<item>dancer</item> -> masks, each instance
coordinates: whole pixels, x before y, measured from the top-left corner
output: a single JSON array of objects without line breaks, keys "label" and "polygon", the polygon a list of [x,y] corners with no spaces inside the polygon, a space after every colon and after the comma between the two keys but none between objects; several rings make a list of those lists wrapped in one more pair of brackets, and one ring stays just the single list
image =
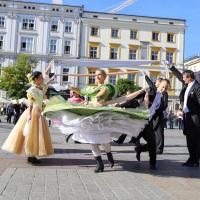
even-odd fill
[{"label": "dancer", "polygon": [[[164,149],[164,124],[163,117],[164,119],[163,112],[162,112],[160,112],[156,119],[153,121],[154,127],[155,136],[156,138],[157,154],[162,154]],[[160,84],[163,79],[164,78],[158,78],[154,84],[148,76],[147,76],[145,72],[144,73],[146,82],[148,83],[149,87],[154,88],[154,90],[158,88]],[[169,93],[165,92],[162,97],[164,103],[163,107],[163,111],[168,107],[168,94]]]},{"label": "dancer", "polygon": [[[101,152],[98,144],[101,144],[102,148],[106,151],[110,167],[114,167],[114,161],[113,156],[111,152],[111,147],[110,142],[112,141],[110,133],[113,132],[117,132],[121,134],[122,130],[126,134],[137,137],[147,122],[145,119],[149,116],[149,112],[145,110],[139,110],[132,109],[132,112],[119,108],[109,106],[105,107],[96,107],[102,102],[111,99],[116,93],[114,86],[104,83],[107,75],[104,70],[98,69],[96,72],[97,87],[91,86],[86,87],[81,90],[77,88],[71,87],[67,87],[71,90],[82,96],[86,96],[90,99],[90,103],[86,105],[67,102],[59,96],[51,98],[46,107],[43,113],[45,115],[53,120],[57,119],[62,121],[62,124],[57,126],[63,134],[70,135],[68,134],[73,134],[73,139],[82,143],[87,143],[91,144],[92,152],[97,162],[97,165],[94,171],[99,172],[104,170],[104,166],[101,155]],[[144,91],[144,89],[137,92],[121,98],[119,99],[123,101],[129,100],[133,98],[137,95]]]},{"label": "dancer", "polygon": [[[137,96],[137,98],[143,98],[144,96],[144,103],[145,107],[149,109],[150,113],[149,123],[148,123],[140,134],[138,138],[143,137],[147,142],[148,143],[144,145],[140,145],[136,147],[135,146],[136,153],[136,157],[140,162],[140,156],[141,152],[149,151],[150,160],[150,164],[149,168],[152,170],[156,170],[156,145],[155,134],[154,129],[156,124],[152,122],[159,116],[160,112],[163,112],[164,102],[162,98],[162,94],[166,92],[168,88],[170,83],[168,79],[162,79],[160,85],[159,85],[157,90],[153,88],[149,88],[149,92],[147,89],[146,93],[142,93]],[[120,98],[104,102],[103,105],[112,103],[116,103],[120,102]]]},{"label": "dancer", "polygon": [[[33,164],[41,163],[35,156],[46,156],[52,154],[54,152],[48,127],[45,117],[41,115],[42,109],[43,98],[46,92],[46,87],[45,83],[50,81],[47,75],[50,69],[52,61],[45,72],[44,78],[42,72],[36,71],[29,75],[29,81],[33,84],[27,91],[27,95],[29,103],[29,107],[25,110],[14,127],[13,129],[4,143],[2,147],[3,150],[14,153],[19,154],[25,153],[28,156],[27,161]],[[30,124],[29,125],[29,134],[25,137],[23,133],[26,123]]]}]

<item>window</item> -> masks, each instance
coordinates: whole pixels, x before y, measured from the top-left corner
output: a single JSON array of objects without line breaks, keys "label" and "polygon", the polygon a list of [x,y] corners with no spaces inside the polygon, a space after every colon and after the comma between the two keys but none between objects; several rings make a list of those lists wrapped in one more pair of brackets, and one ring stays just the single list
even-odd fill
[{"label": "window", "polygon": [[57,49],[57,40],[53,39],[51,40],[50,41],[50,53],[56,53]]},{"label": "window", "polygon": [[171,63],[173,63],[173,53],[171,52],[166,52],[166,60],[170,62]]},{"label": "window", "polygon": [[91,34],[90,32],[91,36],[99,36],[99,27],[91,27]]},{"label": "window", "polygon": [[152,51],[151,54],[151,60],[158,60],[158,52],[156,51]]},{"label": "window", "polygon": [[[65,68],[64,66],[63,70],[63,74],[68,74],[69,72],[69,68]],[[68,82],[69,79],[68,78],[70,77],[66,76],[61,77],[63,78],[63,82]]]},{"label": "window", "polygon": [[175,42],[175,34],[173,33],[167,33],[167,42]]},{"label": "window", "polygon": [[130,33],[130,39],[137,39],[138,38],[137,35],[138,31],[134,30],[131,30]]},{"label": "window", "polygon": [[23,51],[32,52],[33,50],[34,39],[33,38],[23,37],[21,39],[21,51]]},{"label": "window", "polygon": [[65,32],[72,32],[72,22],[66,22],[65,25]]},{"label": "window", "polygon": [[71,41],[65,41],[64,46],[64,54],[71,54]]},{"label": "window", "polygon": [[88,57],[91,58],[99,58],[99,47],[100,43],[98,42],[89,42],[89,48]]},{"label": "window", "polygon": [[175,58],[176,54],[176,48],[166,48],[166,60],[170,62],[171,63],[176,63],[176,56]]},{"label": "window", "polygon": [[119,59],[120,44],[110,44],[110,59]]},{"label": "window", "polygon": [[118,75],[114,75],[116,72],[119,72],[119,69],[109,69],[109,73],[112,73],[113,75],[111,75],[108,77],[109,81],[109,83],[113,84],[114,85],[115,85],[118,79]]},{"label": "window", "polygon": [[34,19],[23,19],[22,29],[30,30],[34,30]]},{"label": "window", "polygon": [[127,59],[133,60],[137,60],[138,58],[138,52],[139,46],[137,45],[129,45],[129,58]]},{"label": "window", "polygon": [[5,17],[0,17],[0,27],[5,27]]},{"label": "window", "polygon": [[136,56],[137,52],[136,50],[130,50],[129,59],[132,60],[136,60]]},{"label": "window", "polygon": [[138,75],[137,71],[128,70],[128,72],[131,72],[131,74],[127,74],[127,78],[130,80],[134,81],[134,83],[137,83],[137,75],[138,77],[137,73]]},{"label": "window", "polygon": [[152,35],[152,40],[156,41],[160,41],[160,33],[158,32],[153,32]]},{"label": "window", "polygon": [[0,35],[0,50],[4,49],[3,48],[3,36]]},{"label": "window", "polygon": [[118,57],[118,48],[111,48],[110,55],[111,53],[110,58],[113,59],[117,59]]},{"label": "window", "polygon": [[160,72],[149,72],[149,77],[154,84],[156,81],[160,76]]},{"label": "window", "polygon": [[119,29],[111,29],[111,37],[118,38],[119,38]]},{"label": "window", "polygon": [[[87,83],[90,84],[94,85],[96,80],[96,76],[89,76],[87,80]],[[97,69],[99,68],[88,68],[88,73],[91,74],[95,74]]]},{"label": "window", "polygon": [[51,31],[57,32],[58,30],[58,21],[52,21],[51,24]]}]

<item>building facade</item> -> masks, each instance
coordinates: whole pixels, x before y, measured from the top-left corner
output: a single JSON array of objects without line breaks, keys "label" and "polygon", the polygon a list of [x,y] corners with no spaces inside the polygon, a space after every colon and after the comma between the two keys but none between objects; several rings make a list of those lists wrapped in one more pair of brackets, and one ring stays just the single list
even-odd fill
[{"label": "building facade", "polygon": [[[38,60],[37,69],[35,70],[44,71],[48,64],[53,59],[57,59],[58,73],[77,73],[77,67],[65,66],[62,60],[77,58],[79,55],[79,49],[80,41],[79,43],[80,27],[80,16],[83,11],[83,6],[71,6],[60,4],[53,4],[33,3],[22,1],[5,1],[0,1],[0,66],[7,66],[14,63],[18,55],[23,54],[30,54]],[[62,77],[58,77],[58,81],[62,84],[65,84],[69,81],[67,75]],[[77,85],[77,79],[73,76],[70,81],[73,85]],[[6,93],[2,91],[1,92],[0,96],[5,97]],[[54,3],[61,2],[53,0]]]},{"label": "building facade", "polygon": [[[110,59],[121,60],[167,60],[171,63],[176,64],[176,66],[179,70],[183,70],[184,48],[185,28],[186,30],[185,20],[140,16],[104,13],[90,12],[84,12],[81,20],[82,22],[81,41],[81,57],[106,60]],[[142,86],[143,84],[143,77],[141,71],[145,71],[154,82],[158,77],[166,78],[166,73],[165,66],[159,63],[151,64],[144,66],[119,68],[113,69],[108,69],[107,72],[130,71],[134,73],[127,75],[111,76],[107,78],[108,82],[115,84],[119,78],[126,78],[133,79],[137,85]],[[169,93],[171,101],[175,102],[180,92],[181,84],[172,73],[169,73],[171,82],[171,86]],[[87,77],[85,81],[82,77],[81,84],[94,84],[94,79]],[[94,68],[89,68],[85,69],[81,68],[82,72],[93,73],[96,69],[94,65]]]},{"label": "building facade", "polygon": [[185,69],[191,70],[195,72],[199,72],[200,70],[200,54],[196,54],[198,55],[192,56],[192,57],[187,59],[184,61]]},{"label": "building facade", "polygon": [[[0,65],[6,66],[10,63],[14,63],[17,56],[21,54],[30,54],[38,59],[38,63],[37,70],[44,71],[47,66],[49,61],[56,58],[58,62],[57,73],[95,73],[96,67],[85,68],[76,66],[69,66],[64,62],[68,59],[79,58],[86,58],[108,60],[158,60],[157,63],[132,68],[131,66],[123,68],[107,69],[107,72],[129,71],[133,73],[128,75],[110,76],[106,80],[114,85],[119,78],[128,78],[134,80],[137,85],[142,86],[143,84],[142,70],[146,72],[153,82],[160,77],[166,77],[166,72],[165,67],[158,61],[167,60],[176,65],[178,69],[183,70],[184,44],[186,21],[181,19],[159,18],[155,17],[115,14],[95,12],[85,12],[83,6],[75,6],[63,5],[63,0],[53,0],[53,4],[35,3],[20,1],[12,1],[0,0]],[[71,85],[81,88],[88,84],[95,84],[95,79],[92,77],[88,78],[82,77],[58,77],[57,81],[61,84],[71,83]],[[169,91],[170,99],[174,102],[179,95],[181,84],[170,72],[171,87]],[[3,91],[0,96],[6,96]]]}]

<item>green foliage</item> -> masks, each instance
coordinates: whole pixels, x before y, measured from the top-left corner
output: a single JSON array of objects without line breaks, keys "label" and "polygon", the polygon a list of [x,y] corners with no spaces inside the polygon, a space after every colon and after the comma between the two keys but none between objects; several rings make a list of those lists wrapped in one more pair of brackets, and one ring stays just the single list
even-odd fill
[{"label": "green foliage", "polygon": [[128,90],[132,90],[134,92],[142,88],[137,85],[135,85],[133,80],[125,79],[119,79],[116,84],[116,86],[118,90],[118,97],[126,95],[126,93]]},{"label": "green foliage", "polygon": [[26,92],[27,88],[26,85],[28,82],[27,74],[31,72],[32,70],[36,68],[37,60],[29,55],[25,55],[21,54],[23,55],[18,56],[17,61],[12,65],[11,63],[9,66],[5,67],[1,67],[2,72],[2,76],[0,78],[0,89],[4,91],[7,91],[7,97],[11,98],[18,99],[25,97],[26,97]]}]

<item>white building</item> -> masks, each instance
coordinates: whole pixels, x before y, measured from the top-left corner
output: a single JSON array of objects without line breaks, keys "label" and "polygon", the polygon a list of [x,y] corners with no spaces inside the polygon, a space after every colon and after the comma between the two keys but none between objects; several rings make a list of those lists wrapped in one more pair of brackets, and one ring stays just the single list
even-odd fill
[{"label": "white building", "polygon": [[[185,29],[186,29],[185,20],[153,17],[128,15],[91,12],[84,12],[82,19],[81,44],[81,57],[87,57],[97,59],[138,60],[167,60],[176,65],[177,69],[183,70],[184,47]],[[108,72],[127,71],[133,71],[133,73],[128,75],[112,76],[107,78],[107,81],[114,84],[120,78],[127,78],[134,79],[136,84],[142,86],[143,80],[141,70],[145,70],[153,82],[160,77],[165,77],[165,67],[159,63],[133,68],[129,67],[125,68],[108,69]],[[180,92],[181,84],[174,76],[171,72],[170,74],[171,80],[171,89],[169,90],[170,100],[176,99]],[[86,80],[82,79],[80,83],[85,84],[95,83],[92,78],[87,78]],[[96,70],[94,65],[94,68],[88,68],[86,72],[81,67],[82,73],[87,72],[92,73]]]},{"label": "white building", "polygon": [[199,72],[200,70],[200,54],[196,54],[198,55],[192,56],[192,57],[187,59],[184,61],[185,69],[191,70],[195,72]]},{"label": "white building", "polygon": [[[58,73],[94,73],[97,67],[89,68],[66,66],[65,60],[71,58],[113,59],[122,60],[168,60],[173,63],[176,63],[178,69],[183,70],[184,45],[185,29],[186,29],[185,20],[142,16],[116,14],[92,12],[83,12],[83,6],[75,6],[63,5],[63,0],[53,0],[54,4],[34,3],[19,1],[12,1],[0,0],[0,65],[7,66],[10,62],[13,63],[17,55],[26,53],[31,54],[38,59],[38,63],[37,70],[44,71],[47,66],[49,61],[54,58],[58,59]],[[141,70],[145,70],[153,81],[160,77],[165,77],[165,68],[159,62],[152,65],[140,66],[133,68],[129,67],[120,69],[108,69],[107,72],[128,71],[134,72],[128,75],[112,76],[108,77],[107,81],[114,84],[120,78],[126,78],[134,79],[135,83],[142,86],[143,80]],[[94,84],[94,78],[59,77],[58,81],[61,85],[69,82],[73,85],[81,88],[88,84]],[[172,85],[171,83],[170,100],[177,99],[182,84],[170,73]],[[4,96],[3,91],[0,96]]]},{"label": "white building", "polygon": [[[0,0],[0,66],[7,66],[15,61],[16,57],[21,54],[30,54],[38,60],[38,64],[36,70],[44,71],[51,59],[58,59],[58,73],[76,73],[77,67],[66,67],[59,59],[65,60],[66,59],[79,57],[79,46],[80,24],[79,22],[81,13],[83,12],[83,6],[76,6],[62,5],[62,0],[54,0],[53,3],[58,3],[56,4],[32,3],[23,1],[14,1]],[[68,77],[59,77],[58,80],[60,83],[65,84],[68,82]],[[70,80],[70,82],[75,85],[77,84],[77,79],[73,76]],[[5,92],[1,92],[0,96],[6,96]]]}]

